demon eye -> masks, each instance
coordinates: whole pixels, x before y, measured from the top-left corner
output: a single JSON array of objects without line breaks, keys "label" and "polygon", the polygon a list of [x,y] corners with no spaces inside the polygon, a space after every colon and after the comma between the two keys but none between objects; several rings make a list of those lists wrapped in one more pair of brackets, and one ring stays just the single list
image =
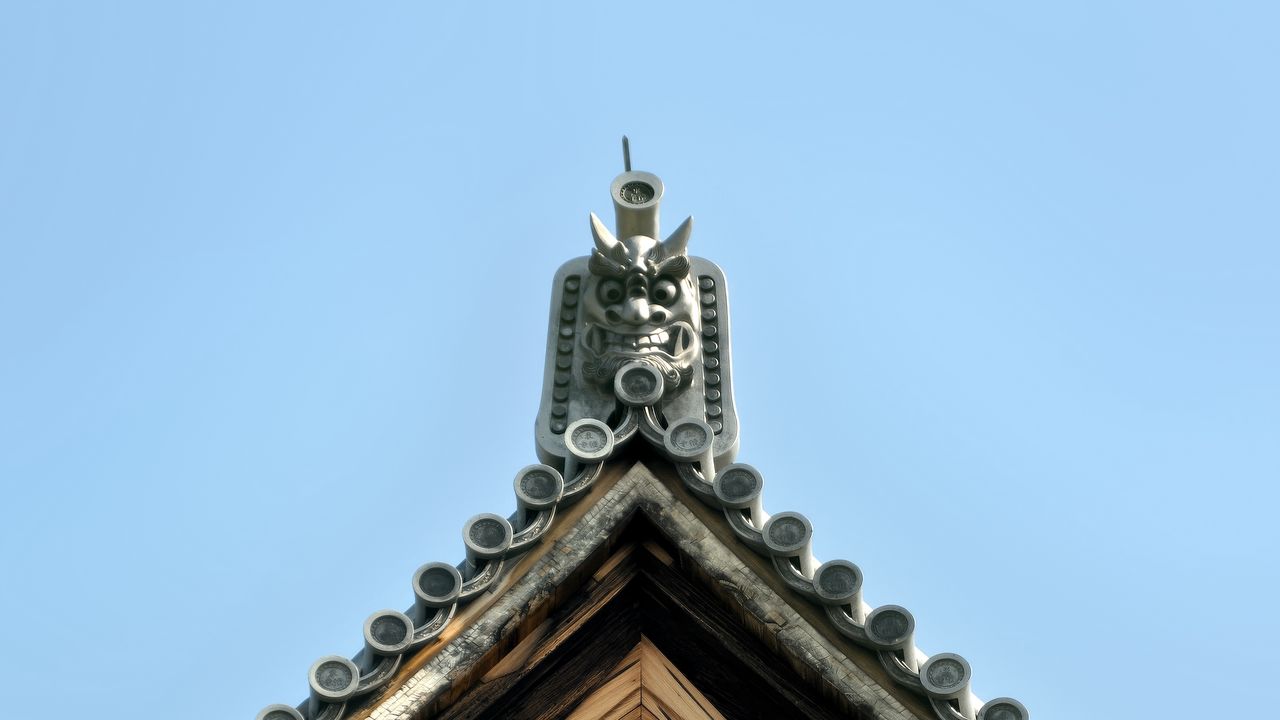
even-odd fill
[{"label": "demon eye", "polygon": [[674,282],[668,279],[662,278],[654,285],[651,293],[654,300],[664,305],[668,305],[676,299],[678,295],[678,288]]},{"label": "demon eye", "polygon": [[614,304],[622,300],[624,296],[624,287],[620,281],[613,279],[606,279],[601,281],[597,288],[597,296],[603,303],[610,304]]}]

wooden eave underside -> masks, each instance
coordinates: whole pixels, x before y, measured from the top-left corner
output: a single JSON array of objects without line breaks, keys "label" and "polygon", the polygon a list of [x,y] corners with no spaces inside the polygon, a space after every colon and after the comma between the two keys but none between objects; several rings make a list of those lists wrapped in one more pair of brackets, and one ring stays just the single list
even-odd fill
[{"label": "wooden eave underside", "polygon": [[[871,717],[856,709],[849,713],[818,697],[809,682],[790,669],[733,617],[713,595],[681,573],[675,556],[653,538],[656,531],[641,517],[622,534],[620,544],[573,599],[546,619],[477,681],[462,689],[458,698],[429,716],[440,720],[519,719],[559,720],[582,708],[585,701],[613,681],[617,667],[646,640],[681,670],[680,677],[727,717],[804,717],[819,720]],[[706,714],[688,716],[703,720]]]},{"label": "wooden eave underside", "polygon": [[[386,689],[369,697],[350,717],[360,720],[408,720],[420,718],[564,718],[646,637],[684,672],[726,718],[774,717],[928,719],[935,716],[922,699],[894,685],[873,654],[850,642],[826,624],[820,610],[786,589],[765,561],[738,543],[719,512],[706,507],[687,493],[671,467],[660,460],[645,458],[656,470],[632,458],[609,466],[585,499],[563,510],[541,545],[514,563],[495,590],[460,610],[437,643],[407,659]],[[775,714],[760,713],[759,702],[776,702]]]},{"label": "wooden eave underside", "polygon": [[606,682],[581,701],[567,720],[727,720],[716,708],[648,638],[642,635],[639,643],[613,670]]}]

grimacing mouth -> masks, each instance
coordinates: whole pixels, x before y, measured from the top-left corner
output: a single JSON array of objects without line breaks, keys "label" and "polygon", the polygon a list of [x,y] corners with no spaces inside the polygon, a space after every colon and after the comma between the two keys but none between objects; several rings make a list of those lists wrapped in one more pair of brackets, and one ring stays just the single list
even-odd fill
[{"label": "grimacing mouth", "polygon": [[694,330],[688,322],[676,321],[644,333],[619,333],[598,324],[589,324],[581,338],[582,346],[598,357],[610,355],[634,357],[638,358],[656,354],[678,359],[693,351],[696,341]]}]

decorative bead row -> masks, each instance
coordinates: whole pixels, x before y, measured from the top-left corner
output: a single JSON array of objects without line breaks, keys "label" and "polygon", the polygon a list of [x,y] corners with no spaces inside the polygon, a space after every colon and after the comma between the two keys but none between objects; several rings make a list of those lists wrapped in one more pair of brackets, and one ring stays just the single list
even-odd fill
[{"label": "decorative bead row", "polygon": [[576,337],[576,323],[582,283],[579,275],[570,275],[564,281],[556,342],[555,367],[553,381],[550,428],[553,433],[561,435],[567,428],[568,403]]},{"label": "decorative bead row", "polygon": [[705,370],[704,374],[706,405],[706,420],[713,432],[718,435],[723,429],[721,395],[719,320],[717,302],[717,287],[714,278],[705,275],[699,277],[699,284],[703,340],[702,345],[702,357]]}]

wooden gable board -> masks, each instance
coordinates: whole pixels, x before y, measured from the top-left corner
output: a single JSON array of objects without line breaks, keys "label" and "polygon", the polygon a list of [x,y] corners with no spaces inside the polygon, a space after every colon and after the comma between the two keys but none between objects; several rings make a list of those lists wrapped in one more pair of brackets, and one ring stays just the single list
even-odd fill
[{"label": "wooden gable board", "polygon": [[[687,493],[671,467],[659,458],[644,458],[653,468],[633,459],[610,464],[588,496],[562,511],[555,528],[539,547],[514,563],[493,591],[462,609],[437,643],[406,659],[391,684],[364,700],[350,716],[361,720],[402,720],[452,717],[565,717],[587,694],[607,681],[609,672],[638,644],[641,632],[660,625],[671,612],[649,609],[649,620],[625,614],[645,612],[643,604],[606,607],[623,595],[678,583],[681,577],[693,578],[688,587],[700,586],[721,618],[720,631],[732,634],[734,624],[761,646],[782,674],[796,678],[816,703],[842,709],[836,716],[901,720],[934,717],[926,701],[894,685],[873,654],[853,644],[827,625],[816,608],[784,587],[764,560],[739,544],[717,511],[706,507]],[[545,663],[560,647],[609,638],[624,651],[612,662],[581,667],[576,674],[547,676],[573,704],[554,709],[532,706],[501,715],[471,714],[461,710],[486,686],[496,686],[512,676]],[[633,582],[643,568],[631,559],[639,547],[648,559],[665,557],[682,571],[661,581]],[[653,537],[622,537],[638,516]],[[787,694],[787,681],[778,678],[774,690]],[[682,636],[681,626],[666,630],[667,638]],[[693,648],[685,657],[709,650]]]}]

